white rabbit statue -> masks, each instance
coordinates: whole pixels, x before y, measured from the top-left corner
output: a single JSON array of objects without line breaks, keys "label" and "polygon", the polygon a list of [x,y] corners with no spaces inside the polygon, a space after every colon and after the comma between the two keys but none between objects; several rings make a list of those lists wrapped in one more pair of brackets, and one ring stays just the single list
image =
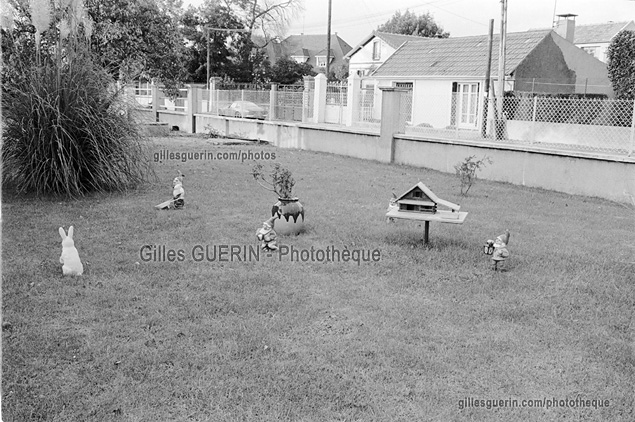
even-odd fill
[{"label": "white rabbit statue", "polygon": [[59,232],[62,239],[62,253],[60,257],[60,263],[63,264],[62,269],[64,275],[70,275],[79,276],[83,274],[83,265],[81,261],[77,250],[74,245],[73,236],[74,229],[72,225],[68,231],[68,237],[62,227],[59,228]]}]

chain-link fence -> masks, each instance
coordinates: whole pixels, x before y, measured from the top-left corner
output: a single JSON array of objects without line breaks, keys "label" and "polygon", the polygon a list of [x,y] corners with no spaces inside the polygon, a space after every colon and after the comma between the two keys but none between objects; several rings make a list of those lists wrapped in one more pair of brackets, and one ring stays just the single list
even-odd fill
[{"label": "chain-link fence", "polygon": [[599,78],[577,77],[575,83],[571,83],[570,78],[565,77],[561,78],[517,78],[509,82],[513,84],[513,91],[520,93],[526,93],[531,95],[556,94],[598,94],[611,95],[613,92],[613,88],[609,81],[605,78]]},{"label": "chain-link fence", "polygon": [[631,152],[633,147],[635,127],[634,102],[630,100],[618,100],[602,98],[595,99],[526,96],[522,97],[506,97],[503,102],[502,115],[496,108],[495,102],[490,101],[491,118],[487,120],[487,136],[491,139],[499,139],[532,144],[553,148],[561,148],[624,154]]},{"label": "chain-link fence", "polygon": [[[553,149],[560,149],[602,152],[619,155],[631,153],[634,146],[635,121],[633,100],[628,100],[543,97],[530,95],[506,97],[501,101],[493,98],[481,103],[477,94],[467,92],[445,97],[426,98],[414,105],[407,95],[402,96],[402,106],[412,111],[412,120],[406,123],[405,133],[414,135],[448,139],[481,140],[533,145]],[[405,111],[401,111],[401,119],[406,119]]]}]

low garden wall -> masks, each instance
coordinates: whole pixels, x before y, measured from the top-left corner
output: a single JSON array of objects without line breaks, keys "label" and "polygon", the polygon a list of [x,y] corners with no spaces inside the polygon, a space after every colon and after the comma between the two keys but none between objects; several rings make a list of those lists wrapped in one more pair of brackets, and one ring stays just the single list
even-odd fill
[{"label": "low garden wall", "polygon": [[490,142],[453,141],[437,139],[427,139],[403,135],[395,135],[395,163],[429,168],[444,172],[455,173],[454,165],[465,160],[466,157],[474,155],[479,159],[486,155],[494,161],[477,174],[479,178],[510,183],[518,185],[548,189],[573,194],[599,197],[619,202],[628,202],[629,198],[625,193],[635,194],[635,159],[627,157],[615,157],[592,153],[568,152],[559,152],[552,150],[543,150],[538,147],[505,145]]},{"label": "low garden wall", "polygon": [[593,148],[598,146],[598,140],[601,140],[603,145],[607,148],[628,151],[631,147],[631,127],[626,127],[571,124],[562,123],[540,122],[520,121],[508,120],[506,126],[507,134],[509,139],[531,142],[542,143],[574,145]]},{"label": "low garden wall", "polygon": [[[358,158],[428,168],[454,174],[454,165],[471,155],[492,157],[493,163],[479,173],[479,178],[512,183],[524,186],[548,189],[567,193],[598,197],[620,202],[628,202],[629,198],[625,193],[635,194],[635,157],[616,157],[594,153],[555,151],[529,145],[518,146],[493,142],[446,140],[398,134],[389,139],[382,138],[378,133],[357,128],[272,121],[260,121],[203,114],[196,114],[194,127],[195,133],[208,133],[212,129],[224,136],[265,141],[281,148],[291,148],[342,155]],[[159,119],[184,130],[183,125],[187,126],[187,117],[182,113],[162,112]]]}]

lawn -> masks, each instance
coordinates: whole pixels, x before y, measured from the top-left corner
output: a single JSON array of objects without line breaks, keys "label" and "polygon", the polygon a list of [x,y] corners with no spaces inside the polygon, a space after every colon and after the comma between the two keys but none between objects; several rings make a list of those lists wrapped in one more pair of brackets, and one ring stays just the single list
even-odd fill
[{"label": "lawn", "polygon": [[[294,191],[306,208],[306,233],[279,239],[281,245],[299,250],[379,251],[378,259],[359,262],[310,262],[278,256],[195,262],[190,252],[199,246],[258,247],[255,234],[277,199],[254,182],[249,172],[254,161],[168,160],[156,163],[156,179],[134,193],[90,196],[73,202],[3,194],[3,340],[2,415],[4,421],[542,421],[635,421],[635,273],[635,209],[607,201],[479,180],[466,197],[461,197],[456,176],[419,168],[382,164],[334,155],[280,149],[267,145],[214,145],[211,140],[191,137],[155,138],[150,150],[275,153],[275,161],[292,170],[297,183]],[[464,225],[431,224],[429,245],[422,244],[422,227],[410,222],[386,223],[384,215],[391,195],[405,192],[420,180],[441,198],[457,203],[469,214]],[[61,277],[59,227],[75,226],[75,242],[86,271],[82,278]],[[508,229],[512,232],[506,271],[493,272],[481,245]],[[184,210],[156,211],[153,206],[171,197],[171,182],[178,170],[183,173],[186,205]],[[143,246],[185,252],[183,261],[143,260],[140,251]],[[559,402],[548,407],[533,401],[546,399]]]}]

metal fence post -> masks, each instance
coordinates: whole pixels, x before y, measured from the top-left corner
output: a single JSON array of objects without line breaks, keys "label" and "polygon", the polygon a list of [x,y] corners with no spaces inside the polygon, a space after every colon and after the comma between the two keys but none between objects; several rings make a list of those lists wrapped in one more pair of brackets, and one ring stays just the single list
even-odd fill
[{"label": "metal fence post", "polygon": [[533,106],[532,121],[532,134],[530,140],[530,144],[532,144],[535,142],[536,134],[536,123],[537,105],[538,97],[534,96]]},{"label": "metal fence post", "polygon": [[276,118],[277,95],[278,84],[273,83],[271,86],[269,110],[269,120],[275,120]]},{"label": "metal fence post", "polygon": [[153,122],[159,122],[159,111],[158,104],[159,98],[158,87],[156,84],[152,83],[151,87],[152,99]]},{"label": "metal fence post", "polygon": [[635,100],[633,100],[633,104],[632,121],[631,125],[630,144],[630,150],[628,156],[632,155],[635,149]]}]

